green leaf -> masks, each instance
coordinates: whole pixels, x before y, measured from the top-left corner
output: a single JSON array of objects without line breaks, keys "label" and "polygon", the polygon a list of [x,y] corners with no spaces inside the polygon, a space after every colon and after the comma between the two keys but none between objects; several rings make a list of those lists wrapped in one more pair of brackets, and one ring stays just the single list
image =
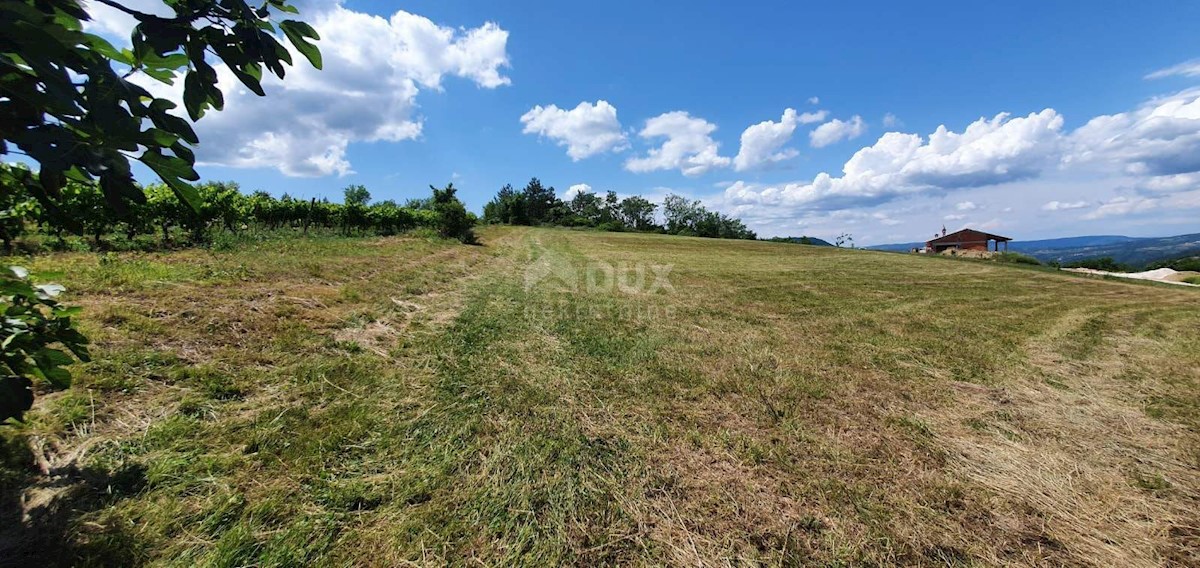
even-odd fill
[{"label": "green leaf", "polygon": [[60,306],[60,307],[55,308],[53,312],[56,317],[62,317],[62,318],[74,316],[79,314],[83,311],[81,307],[75,306],[64,307]]},{"label": "green leaf", "polygon": [[196,180],[200,177],[187,162],[177,157],[166,156],[156,151],[146,151],[138,159],[156,173],[175,193],[179,198],[195,211],[199,211],[204,203],[195,188],[183,180]]},{"label": "green leaf", "polygon": [[106,40],[99,36],[92,34],[84,34],[86,40],[91,46],[93,50],[116,62],[131,66],[134,64],[134,60],[133,53],[128,50],[118,50]]},{"label": "green leaf", "polygon": [[319,39],[319,35],[312,27],[305,23],[292,20],[286,20],[280,23],[280,27],[293,45],[299,51],[305,56],[313,67],[317,69],[321,69],[323,64],[322,57],[318,48],[314,45],[308,42],[305,38]]},{"label": "green leaf", "polygon": [[34,358],[38,357],[42,358],[53,366],[69,365],[73,363],[74,361],[68,354],[60,350],[44,347],[38,351]]},{"label": "green leaf", "polygon": [[155,144],[161,147],[170,147],[178,141],[179,136],[175,134],[159,128],[149,128],[142,133],[149,137]]},{"label": "green leaf", "polygon": [[143,68],[142,72],[146,75],[164,84],[173,85],[176,76],[174,71],[165,69],[159,69]]},{"label": "green leaf", "polygon": [[204,114],[204,108],[207,98],[204,86],[198,74],[194,71],[190,71],[186,74],[184,86],[184,104],[190,117],[194,121],[199,120]]},{"label": "green leaf", "polygon": [[260,96],[265,96],[265,92],[260,83],[261,71],[259,71],[259,77],[254,76],[246,72],[235,67],[230,67],[230,69],[243,84],[253,92]]},{"label": "green leaf", "polygon": [[71,373],[67,370],[60,367],[50,367],[41,369],[43,375],[55,388],[64,389],[70,386],[72,379]]}]

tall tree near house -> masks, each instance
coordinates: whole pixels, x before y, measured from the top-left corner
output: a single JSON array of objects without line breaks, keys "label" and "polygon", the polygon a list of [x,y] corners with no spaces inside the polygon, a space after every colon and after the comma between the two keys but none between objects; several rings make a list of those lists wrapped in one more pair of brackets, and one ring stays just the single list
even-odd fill
[{"label": "tall tree near house", "polygon": [[[146,203],[146,195],[134,181],[130,163],[137,160],[159,176],[178,198],[197,210],[201,207],[199,194],[188,182],[197,180],[193,147],[200,142],[188,120],[174,113],[176,102],[154,96],[129,78],[139,74],[169,84],[183,76],[183,107],[191,121],[199,120],[208,109],[222,110],[225,101],[214,63],[221,62],[248,89],[261,96],[266,94],[261,84],[264,69],[282,79],[294,56],[280,41],[284,37],[313,66],[321,68],[321,55],[312,41],[320,37],[310,25],[285,17],[299,11],[285,0],[263,0],[252,5],[245,0],[163,0],[174,15],[165,17],[142,12],[119,0],[5,0],[0,3],[0,155],[19,153],[38,163],[37,175],[13,175],[11,169],[0,169],[0,188],[20,186],[46,210],[60,210],[67,183],[97,183],[107,205],[123,211],[128,203]],[[70,316],[48,293],[29,283],[26,272],[8,270],[0,274],[0,307],[25,319],[13,317],[1,329],[0,420],[20,416],[32,400],[31,379],[62,387],[70,381],[63,367],[71,358],[51,345],[60,344],[82,358],[87,351],[79,348],[86,340],[71,328]],[[99,36],[84,32],[82,23],[91,19],[88,8],[100,3],[133,17],[137,23],[130,36],[130,48],[120,50]]]}]

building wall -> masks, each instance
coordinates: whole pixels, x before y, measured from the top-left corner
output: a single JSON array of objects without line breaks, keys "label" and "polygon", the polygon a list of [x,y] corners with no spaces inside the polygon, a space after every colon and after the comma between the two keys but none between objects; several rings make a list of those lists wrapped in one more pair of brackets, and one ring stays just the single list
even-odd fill
[{"label": "building wall", "polygon": [[982,242],[941,243],[934,245],[927,244],[927,249],[933,250],[935,252],[939,252],[944,250],[953,249],[980,251],[989,251],[989,244],[986,240]]}]

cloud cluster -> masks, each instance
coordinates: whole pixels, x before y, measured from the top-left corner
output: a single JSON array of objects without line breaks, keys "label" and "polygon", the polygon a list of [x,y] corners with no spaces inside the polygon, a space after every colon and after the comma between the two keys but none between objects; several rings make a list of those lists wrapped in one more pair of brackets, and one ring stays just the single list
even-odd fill
[{"label": "cloud cluster", "polygon": [[[470,29],[441,26],[424,17],[399,10],[387,18],[344,9],[338,1],[303,1],[303,17],[319,32],[324,71],[313,70],[297,53],[293,57],[299,64],[289,68],[285,82],[264,73],[263,86],[269,96],[261,98],[244,88],[224,65],[216,65],[220,85],[225,92],[225,111],[208,114],[195,126],[202,143],[196,148],[199,163],[240,167],[270,167],[290,176],[318,176],[351,173],[352,167],[345,155],[348,145],[355,142],[398,141],[419,138],[423,128],[422,119],[415,113],[417,97],[421,91],[442,91],[444,77],[461,77],[489,90],[511,83],[501,72],[508,65],[507,42],[509,33],[492,22]],[[128,40],[130,21],[101,4],[93,4],[97,31]],[[169,87],[142,77],[141,82],[159,96],[181,99],[182,80]]]},{"label": "cloud cluster", "polygon": [[745,171],[790,159],[798,155],[798,151],[791,148],[783,148],[791,139],[797,127],[802,124],[808,124],[823,121],[827,115],[826,111],[809,112],[798,114],[795,109],[786,108],[779,122],[766,121],[747,127],[740,137],[740,151],[732,160],[735,171]]},{"label": "cloud cluster", "polygon": [[[911,133],[888,132],[847,159],[840,174],[820,173],[811,179],[787,183],[765,184],[737,181],[727,185],[717,202],[750,218],[777,225],[780,219],[809,219],[849,208],[861,211],[901,198],[921,196],[933,198],[959,191],[975,196],[982,189],[1009,183],[1007,191],[1035,191],[1057,197],[1032,210],[1075,214],[1072,219],[1083,220],[1144,217],[1200,209],[1200,88],[1151,99],[1127,112],[1096,116],[1073,131],[1063,131],[1064,118],[1052,108],[1016,118],[1005,113],[973,122],[960,132],[941,126],[925,138]],[[979,209],[974,201],[958,201],[948,214],[936,201],[924,201],[929,217],[962,222]],[[1186,66],[1178,66],[1170,74],[1185,74]],[[999,218],[986,222],[999,226]]]},{"label": "cloud cluster", "polygon": [[639,136],[648,140],[665,139],[659,147],[650,150],[646,156],[632,158],[626,161],[625,169],[637,173],[676,169],[686,176],[694,176],[703,174],[714,168],[728,167],[732,160],[719,154],[719,144],[711,137],[717,126],[703,119],[694,117],[683,111],[673,111],[647,120],[644,128],[639,132]]},{"label": "cloud cluster", "polygon": [[1070,148],[1063,161],[1068,164],[1086,164],[1103,168],[1113,164],[1119,165],[1125,174],[1141,176],[1170,176],[1200,171],[1200,90],[1192,90],[1150,101],[1133,111],[1096,117],[1072,133],[1069,140]]},{"label": "cloud cluster", "polygon": [[581,102],[574,109],[568,110],[561,109],[554,105],[536,106],[519,118],[524,127],[523,132],[529,134],[535,134],[555,140],[560,146],[566,146],[568,155],[575,161],[606,152],[625,150],[628,145],[617,116],[617,109],[606,101],[600,100],[595,103]]},{"label": "cloud cluster", "polygon": [[727,188],[724,197],[732,203],[781,205],[822,210],[876,204],[899,196],[925,192],[938,192],[1003,183],[1033,176],[1044,167],[1059,145],[1062,117],[1051,109],[1015,119],[1003,113],[991,119],[981,119],[971,124],[960,134],[941,126],[926,139],[914,134],[891,132],[882,135],[875,144],[858,151],[845,163],[841,177],[820,172],[812,181],[763,186],[738,181]]},{"label": "cloud cluster", "polygon": [[839,119],[834,119],[819,126],[810,133],[810,144],[816,148],[824,147],[845,140],[850,140],[858,137],[866,132],[866,124],[861,116],[855,115],[848,121],[843,121]]}]

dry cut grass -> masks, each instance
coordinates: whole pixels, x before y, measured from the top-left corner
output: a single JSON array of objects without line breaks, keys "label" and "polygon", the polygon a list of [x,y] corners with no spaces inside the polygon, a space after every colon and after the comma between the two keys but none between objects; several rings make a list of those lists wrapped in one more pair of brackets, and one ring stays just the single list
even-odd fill
[{"label": "dry cut grass", "polygon": [[[430,565],[434,564],[1185,566],[1200,564],[1200,298],[1188,288],[1100,280],[980,262],[793,245],[540,229],[488,228],[481,248],[406,238],[265,243],[225,253],[53,257],[34,260],[35,270],[70,265],[61,276],[81,305],[98,354],[70,391],[43,397],[31,424],[6,431],[8,513],[15,522],[0,542],[7,559],[78,565]],[[526,270],[549,260],[569,277],[530,281]],[[649,293],[656,272],[670,283]]]}]

